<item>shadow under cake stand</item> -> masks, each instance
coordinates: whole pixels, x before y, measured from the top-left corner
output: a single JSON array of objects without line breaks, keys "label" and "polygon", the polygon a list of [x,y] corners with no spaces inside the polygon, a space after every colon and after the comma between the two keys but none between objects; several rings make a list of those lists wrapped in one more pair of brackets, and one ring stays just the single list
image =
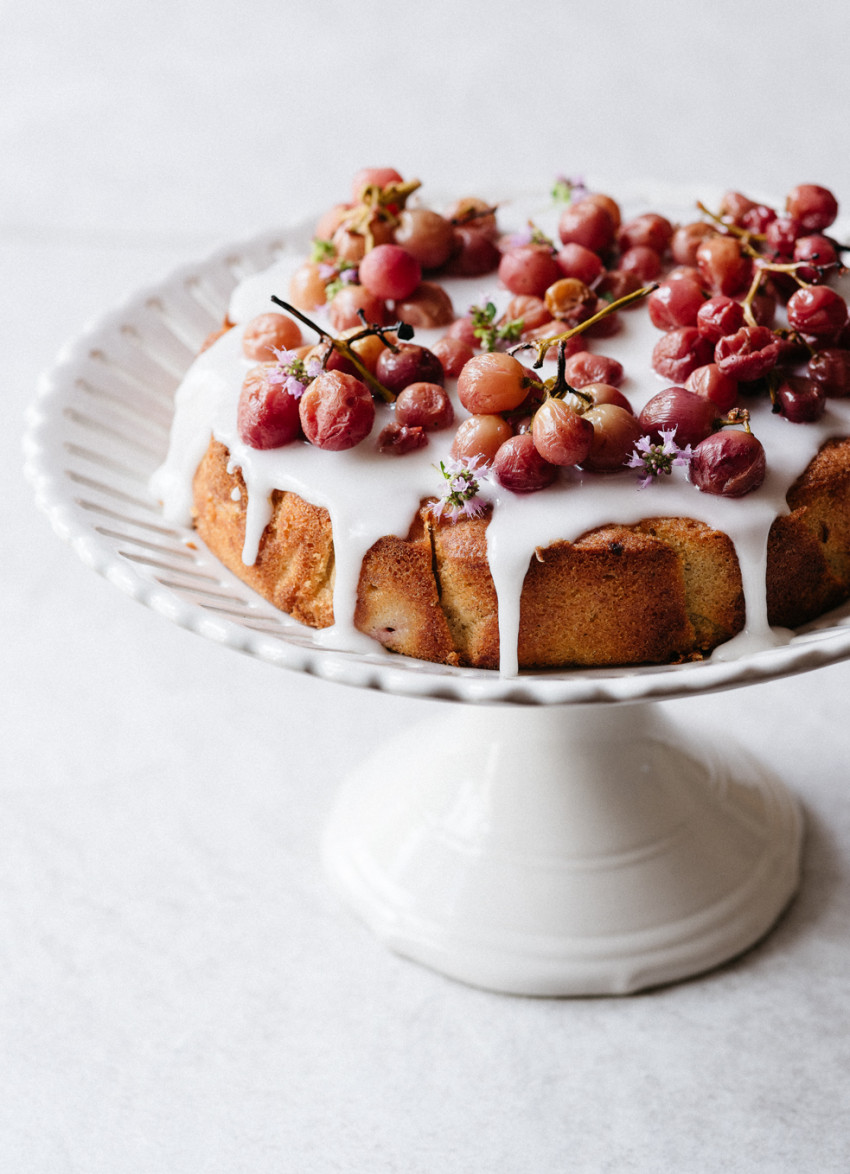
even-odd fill
[{"label": "shadow under cake stand", "polygon": [[87,564],[130,595],[187,629],[268,662],[334,682],[434,701],[422,725],[388,741],[343,782],[322,848],[329,876],[341,896],[391,948],[464,982],[500,991],[537,995],[621,994],[698,974],[740,953],[770,930],[798,885],[801,835],[799,806],[781,783],[724,736],[722,753],[676,730],[654,702],[735,687],[831,664],[850,655],[850,629],[835,614],[781,647],[734,661],[630,670],[525,674],[507,680],[492,672],[436,666],[387,654],[339,652],[265,603],[221,567],[190,532],[165,522],[146,485],[166,453],[175,389],[206,333],[218,326],[235,282],[268,265],[284,247],[304,248],[295,232],[283,239],[270,235],[220,252],[139,293],[81,334],[44,378],[30,415],[26,444],[28,474],[54,528]]}]

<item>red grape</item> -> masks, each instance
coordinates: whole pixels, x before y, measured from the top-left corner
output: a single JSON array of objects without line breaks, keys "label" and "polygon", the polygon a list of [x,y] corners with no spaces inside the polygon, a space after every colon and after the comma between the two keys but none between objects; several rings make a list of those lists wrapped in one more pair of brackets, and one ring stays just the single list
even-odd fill
[{"label": "red grape", "polygon": [[350,284],[342,286],[332,299],[328,311],[328,315],[331,326],[338,331],[343,331],[362,324],[358,311],[362,310],[368,323],[376,325],[383,325],[387,323],[386,303],[361,285]]},{"label": "red grape", "polygon": [[675,231],[672,238],[670,247],[673,258],[677,264],[692,266],[696,264],[696,256],[698,247],[706,237],[716,234],[716,229],[706,221],[696,221],[679,227]]},{"label": "red grape", "polygon": [[367,252],[360,263],[358,272],[360,283],[377,297],[387,300],[403,299],[413,293],[421,279],[421,267],[418,261],[402,247],[396,244],[379,244]]},{"label": "red grape", "polygon": [[595,313],[598,307],[598,298],[585,283],[575,278],[558,277],[545,291],[544,304],[551,318],[567,323],[567,327],[577,325]]},{"label": "red grape", "polygon": [[374,423],[375,411],[371,393],[366,385],[354,376],[338,371],[324,371],[313,380],[299,401],[299,412],[302,426],[307,439],[319,448],[334,451],[341,451],[354,447],[368,435]]},{"label": "red grape", "polygon": [[534,492],[545,488],[553,482],[557,472],[556,467],[544,459],[535,446],[532,434],[527,432],[509,438],[499,448],[493,462],[493,471],[499,483],[505,488],[516,493]]},{"label": "red grape", "polygon": [[545,290],[562,276],[562,272],[555,256],[548,245],[530,243],[513,248],[503,254],[498,267],[499,280],[514,294],[519,295],[543,296]]},{"label": "red grape", "polygon": [[496,270],[502,257],[498,247],[490,235],[480,227],[470,224],[455,227],[453,249],[446,267],[448,273],[459,276],[481,276]]},{"label": "red grape", "polygon": [[662,431],[675,429],[675,438],[678,446],[695,445],[711,434],[717,414],[717,409],[712,401],[682,387],[670,387],[656,394],[645,404],[638,417],[643,432],[658,441]]},{"label": "red grape", "polygon": [[381,430],[376,443],[379,452],[383,454],[400,456],[423,447],[429,442],[425,429],[421,427],[404,424],[397,421],[391,421]]},{"label": "red grape", "polygon": [[733,295],[743,290],[749,282],[751,269],[750,261],[743,253],[740,241],[736,238],[719,234],[715,234],[708,237],[698,246],[696,254],[697,266],[706,285],[715,292],[728,295]]},{"label": "red grape", "polygon": [[603,270],[602,262],[598,255],[591,250],[576,242],[568,242],[557,252],[557,261],[564,276],[576,278],[590,285],[602,274]]},{"label": "red grape", "polygon": [[673,227],[668,219],[658,214],[650,212],[635,217],[621,226],[618,235],[618,243],[621,250],[625,251],[637,247],[647,247],[662,255],[669,247],[673,233]]},{"label": "red grape", "polygon": [[395,301],[394,308],[395,316],[401,321],[421,329],[431,329],[452,324],[455,316],[450,297],[443,287],[434,282],[422,281],[412,294]]},{"label": "red grape", "polygon": [[826,398],[823,388],[814,380],[802,377],[788,376],[777,388],[775,392],[776,399],[780,406],[782,415],[793,423],[808,423],[817,421],[823,415],[826,404]]},{"label": "red grape", "polygon": [[697,279],[684,275],[672,280],[668,279],[649,295],[647,300],[650,319],[657,328],[664,330],[697,325],[697,316],[706,301],[706,292]]},{"label": "red grape", "polygon": [[843,327],[847,321],[847,305],[843,298],[828,286],[817,286],[800,289],[790,297],[787,305],[788,325],[802,333],[818,336],[826,336],[833,335]]},{"label": "red grape", "polygon": [[726,413],[736,404],[738,396],[738,382],[729,375],[725,375],[715,363],[710,363],[696,369],[689,375],[685,385],[687,389],[711,401],[719,413]]},{"label": "red grape", "polygon": [[397,394],[412,383],[421,382],[443,384],[445,378],[442,365],[438,357],[430,350],[417,344],[404,342],[396,345],[394,349],[386,348],[379,355],[375,369],[376,378],[390,391]]},{"label": "red grape", "polygon": [[825,348],[811,357],[808,364],[808,375],[822,387],[827,397],[842,398],[850,396],[850,350],[838,348]]},{"label": "red grape", "polygon": [[778,217],[769,224],[765,232],[765,247],[768,254],[780,260],[791,259],[795,242],[802,231],[801,224],[791,216],[785,215]]},{"label": "red grape", "polygon": [[657,251],[646,245],[635,245],[623,251],[617,262],[617,266],[619,270],[633,273],[642,284],[647,284],[659,276],[662,268],[661,256]]},{"label": "red grape", "polygon": [[826,279],[828,271],[835,270],[839,262],[837,252],[829,238],[819,234],[814,234],[798,238],[794,243],[793,256],[794,262],[809,261],[813,264],[803,266],[796,271],[799,278],[807,282],[819,283]]},{"label": "red grape", "polygon": [[710,361],[712,357],[712,345],[695,327],[680,327],[666,333],[655,345],[652,355],[652,365],[657,374],[677,384],[683,384],[692,371]]},{"label": "red grape", "polygon": [[521,295],[511,298],[499,320],[500,324],[515,321],[521,321],[523,325],[523,330],[530,330],[543,325],[552,321],[553,316],[549,311],[543,298],[529,295]]},{"label": "red grape", "polygon": [[590,383],[605,383],[618,387],[624,376],[622,364],[611,357],[582,350],[566,360],[564,374],[568,383],[574,387],[581,388]]},{"label": "red grape", "polygon": [[697,314],[696,325],[699,331],[715,345],[721,337],[736,333],[744,324],[745,320],[743,307],[740,303],[725,295],[717,295],[703,302]]},{"label": "red grape", "polygon": [[572,242],[580,244],[596,253],[603,253],[613,245],[615,236],[615,224],[610,211],[599,203],[585,199],[568,206],[561,215],[558,230],[561,241],[564,245]]},{"label": "red grape", "polygon": [[593,438],[590,452],[582,463],[582,469],[598,472],[608,472],[620,470],[624,466],[642,433],[641,427],[636,417],[630,412],[612,403],[601,403],[587,411],[583,417],[593,425]]},{"label": "red grape", "polygon": [[399,215],[399,223],[395,230],[395,241],[414,257],[425,270],[438,269],[447,262],[454,248],[454,228],[450,221],[435,211],[424,208],[404,209]]},{"label": "red grape", "polygon": [[803,231],[807,233],[820,232],[832,224],[838,214],[838,204],[833,194],[827,188],[810,184],[800,184],[789,193],[786,202],[786,211],[799,222]]},{"label": "red grape", "polygon": [[763,326],[749,327],[744,326],[733,334],[721,338],[717,343],[714,350],[714,361],[722,372],[739,381],[750,382],[760,378],[775,367],[781,352],[780,339],[768,328]]},{"label": "red grape", "polygon": [[724,431],[712,434],[696,446],[689,468],[690,480],[703,492],[716,495],[739,497],[758,488],[763,482],[766,470],[766,461],[763,447],[756,437],[750,433],[742,431]]},{"label": "red grape", "polygon": [[419,427],[427,431],[435,431],[450,426],[454,420],[454,412],[451,401],[443,386],[439,384],[427,382],[417,382],[408,385],[400,392],[396,400],[395,416],[397,423],[412,427]]},{"label": "red grape", "polygon": [[367,167],[359,170],[355,175],[352,182],[352,197],[355,203],[359,202],[362,198],[364,189],[368,186],[377,186],[383,188],[390,184],[398,184],[402,182],[402,177],[398,171],[393,168],[385,167]]},{"label": "red grape", "polygon": [[276,370],[276,364],[254,366],[248,371],[243,382],[237,408],[237,427],[240,438],[244,443],[255,449],[271,449],[290,443],[301,435],[301,423],[299,413],[299,401],[286,390],[281,380],[269,380],[270,374]]}]

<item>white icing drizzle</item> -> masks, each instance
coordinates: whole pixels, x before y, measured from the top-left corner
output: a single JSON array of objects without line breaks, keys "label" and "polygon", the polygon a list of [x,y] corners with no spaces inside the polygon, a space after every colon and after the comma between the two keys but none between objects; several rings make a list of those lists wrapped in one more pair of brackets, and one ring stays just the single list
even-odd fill
[{"label": "white icing drizzle", "polygon": [[[334,626],[314,634],[317,642],[334,648],[375,650],[377,644],[354,629],[353,615],[362,560],[369,548],[384,534],[406,535],[422,498],[442,495],[443,481],[437,467],[448,455],[455,428],[431,435],[427,447],[399,458],[377,453],[374,439],[392,415],[392,408],[379,403],[371,437],[347,453],[326,452],[302,442],[267,451],[252,450],[238,438],[235,406],[245,372],[254,364],[241,355],[241,331],[237,326],[197,358],[178,389],[168,457],[150,483],[169,520],[191,524],[192,478],[212,435],[230,450],[230,470],[240,469],[247,488],[247,519],[243,560],[252,566],[271,513],[270,497],[274,489],[289,490],[330,512],[335,549]],[[595,527],[611,523],[629,525],[648,517],[690,517],[728,534],[734,544],[741,570],[746,606],[746,629],[713,653],[717,659],[735,657],[788,640],[791,633],[768,626],[765,593],[767,534],[775,516],[788,512],[784,495],[828,437],[850,435],[850,401],[830,399],[822,420],[814,424],[794,424],[772,413],[766,400],[747,401],[754,431],[766,449],[768,472],[762,488],[738,500],[699,493],[680,468],[641,491],[634,470],[607,475],[560,469],[555,485],[535,494],[516,495],[491,482],[482,482],[482,495],[494,504],[487,532],[488,558],[498,600],[502,675],[516,675],[520,593],[533,552],[560,540],[572,541]],[[650,323],[644,308],[621,313],[623,329],[611,338],[591,341],[590,348],[620,360],[627,375],[621,387],[637,413],[652,394],[669,384],[650,371],[649,356],[660,334]],[[290,275],[303,258],[289,254],[269,269],[244,281],[233,294],[227,316],[237,325],[269,310],[271,293],[286,297]],[[500,311],[510,297],[491,277],[444,282],[459,316],[471,305],[494,301]],[[554,236],[555,214],[516,206],[509,211],[516,226],[530,218]],[[427,345],[444,331],[417,331],[415,341]],[[449,383],[458,422],[466,415]],[[694,218],[690,212],[671,213],[665,212],[679,222]]]}]

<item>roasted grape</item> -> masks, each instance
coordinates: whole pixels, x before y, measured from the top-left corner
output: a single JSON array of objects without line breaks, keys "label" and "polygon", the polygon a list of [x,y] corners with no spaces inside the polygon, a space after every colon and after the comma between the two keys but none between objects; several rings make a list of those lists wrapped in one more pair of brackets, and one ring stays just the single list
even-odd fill
[{"label": "roasted grape", "polygon": [[645,404],[638,417],[643,432],[656,440],[660,440],[662,431],[675,430],[676,443],[681,447],[697,444],[711,433],[718,413],[712,401],[682,387],[674,386],[659,392]]},{"label": "roasted grape", "polygon": [[376,416],[370,389],[360,380],[352,375],[336,371],[325,371],[316,377],[304,393],[298,403],[301,423],[305,435],[310,442],[320,448],[333,451],[347,450],[359,444],[371,431]]},{"label": "roasted grape", "polygon": [[678,385],[683,384],[693,370],[711,361],[713,348],[709,340],[694,327],[682,327],[669,331],[658,340],[652,352],[652,365],[656,373]]},{"label": "roasted grape", "polygon": [[400,456],[424,447],[429,441],[425,429],[420,426],[411,426],[398,421],[391,421],[379,433],[376,444],[378,451],[386,455]]},{"label": "roasted grape", "polygon": [[598,254],[606,252],[613,245],[616,231],[614,221],[609,210],[600,204],[588,199],[583,199],[568,206],[561,215],[558,228],[559,236],[562,244],[577,243]]},{"label": "roasted grape", "polygon": [[687,274],[664,282],[648,296],[647,302],[650,318],[655,326],[665,331],[682,327],[698,325],[698,313],[706,302],[706,292],[700,282],[694,277]]},{"label": "roasted grape", "polygon": [[445,378],[441,362],[432,351],[418,344],[401,342],[394,349],[388,348],[382,351],[378,358],[375,371],[376,377],[390,392],[397,394],[412,383],[421,382],[443,384]]},{"label": "roasted grape", "polygon": [[450,325],[454,320],[454,311],[450,297],[444,288],[436,283],[422,280],[412,294],[395,301],[394,308],[395,316],[401,321],[419,329],[430,329]]},{"label": "roasted grape", "polygon": [[736,404],[738,396],[738,382],[729,375],[725,375],[715,363],[710,363],[696,369],[689,375],[685,385],[687,389],[711,401],[719,413],[726,413]]},{"label": "roasted grape", "polygon": [[246,358],[260,362],[273,361],[276,357],[276,352],[292,349],[302,344],[302,334],[297,322],[283,314],[270,312],[257,316],[249,321],[243,331],[243,353]]},{"label": "roasted grape", "polygon": [[593,425],[593,437],[590,451],[582,463],[582,468],[597,472],[610,472],[622,469],[642,433],[641,426],[634,414],[612,403],[603,403],[587,410],[583,417]]},{"label": "roasted grape", "polygon": [[776,366],[780,356],[780,342],[776,335],[768,328],[763,326],[749,327],[744,326],[733,334],[721,338],[716,345],[714,352],[714,361],[722,372],[739,381],[749,382],[761,378]]},{"label": "roasted grape", "polygon": [[516,409],[527,396],[526,370],[518,360],[504,352],[490,352],[474,356],[465,366],[458,377],[458,395],[463,406],[472,413],[497,413]]},{"label": "roasted grape", "polygon": [[564,375],[570,386],[581,388],[590,383],[603,383],[618,386],[622,380],[624,375],[622,364],[611,357],[583,350],[566,359]]},{"label": "roasted grape", "polygon": [[276,363],[257,365],[250,369],[244,379],[237,407],[237,428],[241,440],[252,448],[264,450],[278,447],[292,442],[301,435],[301,424],[299,412],[299,400],[286,390],[283,379],[271,378],[276,370]]},{"label": "roasted grape", "polygon": [[601,259],[595,252],[576,242],[572,241],[563,245],[557,254],[557,261],[562,273],[566,277],[576,278],[588,285],[592,285],[602,274],[604,269]]},{"label": "roasted grape", "polygon": [[821,232],[832,224],[838,214],[838,204],[833,194],[827,188],[810,184],[800,184],[789,193],[786,202],[786,212],[798,221],[804,233]]},{"label": "roasted grape", "polygon": [[808,376],[822,387],[827,397],[842,398],[850,396],[850,350],[838,348],[825,348],[812,356],[808,364]]},{"label": "roasted grape", "polygon": [[528,295],[541,297],[549,286],[562,277],[561,269],[554,254],[548,245],[531,243],[512,248],[502,255],[498,268],[498,276],[503,285],[515,295]]},{"label": "roasted grape", "polygon": [[421,280],[421,267],[418,261],[400,245],[387,243],[377,245],[366,254],[360,263],[358,272],[360,283],[377,297],[387,300],[396,300],[408,297],[417,287]]},{"label": "roasted grape", "polygon": [[450,426],[454,420],[454,412],[451,401],[443,386],[429,382],[417,382],[408,385],[400,392],[396,400],[395,414],[397,423],[408,426],[421,428],[427,431],[436,431]]},{"label": "roasted grape", "polygon": [[744,326],[745,320],[743,307],[740,303],[725,295],[717,295],[705,301],[699,308],[695,324],[701,333],[715,345],[722,337],[735,333]]},{"label": "roasted grape", "polygon": [[362,311],[367,322],[374,325],[386,325],[388,320],[385,302],[361,285],[349,284],[341,287],[333,298],[328,309],[328,315],[331,326],[338,332],[363,325],[358,311]]},{"label": "roasted grape", "polygon": [[593,436],[593,424],[562,399],[549,398],[539,407],[534,416],[531,430],[534,444],[541,456],[553,465],[568,466],[581,464],[590,452]]},{"label": "roasted grape", "polygon": [[493,462],[493,473],[500,484],[505,488],[515,493],[526,493],[539,491],[550,485],[555,478],[557,471],[555,466],[544,459],[535,446],[532,434],[528,432],[509,437],[499,448]]},{"label": "roasted grape", "polygon": [[843,298],[828,286],[802,288],[792,295],[787,304],[788,325],[804,334],[819,336],[831,336],[838,332],[847,322],[847,305]]},{"label": "roasted grape", "polygon": [[475,352],[472,347],[461,339],[447,335],[441,339],[437,340],[430,348],[440,361],[446,377],[457,377],[465,364],[472,358]]},{"label": "roasted grape", "polygon": [[817,421],[823,415],[826,404],[826,398],[823,388],[811,378],[787,376],[775,390],[775,402],[779,404],[782,416],[795,423],[809,423]]},{"label": "roasted grape", "polygon": [[492,464],[497,452],[502,445],[513,433],[511,426],[503,417],[495,414],[475,414],[464,420],[458,428],[450,450],[453,458],[468,462],[477,457],[481,458],[486,464]]},{"label": "roasted grape", "polygon": [[448,260],[454,247],[454,228],[449,220],[435,211],[425,208],[404,209],[399,216],[399,222],[395,230],[395,241],[418,261],[423,270],[431,270],[441,268]]},{"label": "roasted grape", "polygon": [[690,480],[703,492],[716,495],[739,497],[758,488],[764,481],[766,466],[765,451],[760,441],[751,433],[743,431],[724,431],[712,434],[696,446],[689,468]]}]

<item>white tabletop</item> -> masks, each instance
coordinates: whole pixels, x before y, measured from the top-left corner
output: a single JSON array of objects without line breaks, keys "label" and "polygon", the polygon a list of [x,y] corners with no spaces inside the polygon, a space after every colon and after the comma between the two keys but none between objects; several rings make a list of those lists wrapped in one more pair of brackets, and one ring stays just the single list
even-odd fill
[{"label": "white tabletop", "polygon": [[713,3],[508,4],[291,2],[86,5],[7,0],[0,43],[0,247],[3,315],[0,352],[10,457],[3,465],[3,646],[6,669],[0,754],[0,1169],[28,1174],[355,1172],[840,1171],[849,1164],[850,806],[847,784],[849,664],[742,690],[663,704],[676,721],[722,740],[730,731],[801,797],[808,823],[801,892],[777,929],[743,958],[699,979],[625,999],[523,1000],[469,989],[387,952],[330,895],[317,848],[339,779],[391,731],[412,727],[439,704],[356,690],[279,670],[188,634],[133,603],[86,568],[51,532],[20,476],[19,437],[38,374],[65,341],[124,294],[219,243],[323,207],[362,164],[387,164],[435,184],[546,183],[559,171],[616,179],[649,176],[782,194],[799,181],[821,182],[850,202],[846,8],[830,3]]}]

